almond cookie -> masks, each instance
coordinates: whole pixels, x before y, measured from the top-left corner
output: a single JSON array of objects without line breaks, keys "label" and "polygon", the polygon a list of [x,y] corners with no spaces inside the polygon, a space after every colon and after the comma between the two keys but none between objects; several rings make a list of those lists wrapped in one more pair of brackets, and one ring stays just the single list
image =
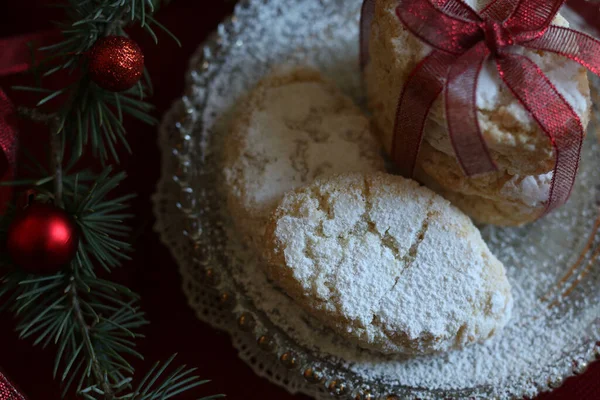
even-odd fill
[{"label": "almond cookie", "polygon": [[[491,59],[484,67],[480,75],[477,96],[477,104],[480,127],[491,153],[499,168],[511,175],[537,175],[549,172],[553,169],[555,156],[549,139],[500,79]],[[398,98],[409,75],[418,63],[430,52],[431,48],[423,43],[404,28],[394,12],[399,2],[395,0],[377,0],[370,38],[370,62],[365,72],[369,103],[384,146],[390,152]],[[589,121],[590,91],[585,69],[576,63],[558,55],[536,51],[524,50],[517,47],[514,51],[525,54],[539,66],[580,116],[585,127]],[[448,137],[442,95],[432,108],[425,129],[425,139],[437,150],[455,157]],[[480,11],[490,1],[486,0],[466,0],[467,4]],[[554,21],[555,25],[568,26],[567,21],[559,14]]]},{"label": "almond cookie", "polygon": [[512,304],[511,289],[502,264],[491,253],[469,218],[444,199],[413,181],[383,173],[365,174],[354,173],[319,179],[308,186],[286,194],[269,221],[265,236],[265,257],[268,276],[305,309],[334,331],[361,347],[387,354],[424,354],[455,349],[490,338],[505,325],[510,316]]},{"label": "almond cookie", "polygon": [[224,166],[225,183],[228,193],[228,206],[237,227],[248,242],[260,243],[269,214],[284,193],[311,182],[317,177],[340,172],[371,172],[384,170],[384,164],[376,138],[371,134],[368,121],[348,97],[343,94],[333,85],[325,81],[317,71],[304,68],[278,72],[260,82],[239,108],[231,133],[226,139]]},{"label": "almond cookie", "polygon": [[552,172],[535,176],[511,175],[506,172],[502,171],[469,178],[465,177],[455,158],[435,149],[425,142],[420,153],[416,178],[420,181],[443,196],[479,223],[486,223],[504,226],[518,226],[535,221],[545,210],[553,175]]}]

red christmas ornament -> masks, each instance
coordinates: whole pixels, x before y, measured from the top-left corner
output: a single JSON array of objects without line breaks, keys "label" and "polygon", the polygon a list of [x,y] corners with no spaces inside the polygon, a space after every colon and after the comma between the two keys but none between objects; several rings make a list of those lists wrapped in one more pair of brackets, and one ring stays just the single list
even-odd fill
[{"label": "red christmas ornament", "polygon": [[140,79],[143,73],[144,67],[144,56],[140,48],[136,42],[128,38],[120,36],[109,36],[97,40],[88,53],[89,65],[88,67],[91,78],[97,85],[107,90],[114,92],[124,91],[134,86]]},{"label": "red christmas ornament", "polygon": [[34,203],[17,215],[9,227],[7,245],[8,251],[14,263],[26,271],[32,273],[44,273],[48,274],[57,272],[74,258],[77,249],[79,239],[76,225],[70,216],[63,210],[51,204]]}]

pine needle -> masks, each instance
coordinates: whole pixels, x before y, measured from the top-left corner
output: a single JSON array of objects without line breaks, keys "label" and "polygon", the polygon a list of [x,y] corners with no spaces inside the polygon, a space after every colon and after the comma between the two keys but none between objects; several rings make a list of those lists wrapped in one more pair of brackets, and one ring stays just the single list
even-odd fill
[{"label": "pine needle", "polygon": [[[52,134],[59,139],[49,146],[53,169],[49,171],[37,160],[29,155],[33,179],[9,182],[11,186],[24,185],[36,187],[38,201],[54,201],[73,217],[80,232],[80,242],[74,259],[58,273],[48,276],[29,275],[18,269],[0,276],[0,308],[9,308],[18,320],[16,329],[20,337],[25,338],[40,346],[55,345],[56,354],[52,374],[63,383],[63,397],[74,388],[80,398],[95,400],[168,400],[207,382],[196,377],[195,370],[183,366],[171,368],[175,355],[162,364],[157,363],[133,390],[134,370],[128,358],[144,359],[136,348],[136,339],[144,337],[139,330],[148,323],[139,306],[139,296],[126,287],[98,277],[96,270],[103,267],[108,273],[129,259],[131,229],[125,224],[132,216],[126,209],[134,194],[115,196],[111,194],[126,178],[124,172],[113,174],[110,166],[97,175],[86,170],[72,171],[87,152],[99,158],[103,164],[111,159],[118,162],[119,145],[132,152],[125,138],[124,117],[129,116],[149,124],[156,124],[157,120],[151,115],[153,106],[143,98],[152,92],[150,76],[144,69],[144,77],[130,90],[119,93],[108,92],[93,83],[87,72],[88,59],[85,55],[99,38],[108,34],[125,35],[124,26],[128,23],[139,23],[156,42],[157,38],[152,26],[162,29],[179,44],[178,40],[152,16],[158,4],[158,0],[68,0],[59,6],[65,11],[66,20],[57,24],[63,35],[63,39],[40,49],[47,54],[41,63],[34,63],[37,86],[17,86],[13,89],[31,92],[39,96],[38,107],[55,100],[64,100],[55,114],[45,116]],[[63,70],[73,75],[73,83],[62,88],[52,89],[41,87],[41,77],[52,75]],[[14,206],[0,222],[0,235],[6,235],[7,226],[15,212]],[[11,264],[9,259],[0,253],[0,267]],[[68,142],[71,154],[65,166],[63,157]],[[202,400],[221,398],[217,395]],[[31,112],[42,114],[41,108]]]}]

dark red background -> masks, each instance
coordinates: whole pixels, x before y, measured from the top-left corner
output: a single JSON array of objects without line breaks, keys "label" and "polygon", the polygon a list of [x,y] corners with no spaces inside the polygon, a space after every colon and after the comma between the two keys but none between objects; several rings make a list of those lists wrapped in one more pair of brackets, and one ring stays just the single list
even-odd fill
[{"label": "dark red background", "polygon": [[[112,276],[141,294],[143,307],[152,323],[144,331],[146,338],[139,342],[139,351],[147,357],[145,362],[135,362],[136,369],[140,375],[156,360],[164,360],[175,351],[179,353],[178,361],[197,367],[202,378],[211,379],[211,383],[177,398],[182,399],[195,399],[209,394],[226,393],[231,399],[274,399],[278,400],[307,399],[302,396],[293,396],[255,375],[237,356],[227,335],[213,330],[196,319],[180,288],[181,282],[175,263],[152,229],[154,222],[150,199],[159,175],[159,154],[156,144],[157,129],[129,120],[126,125],[133,154],[123,158],[121,167],[129,173],[126,190],[138,193],[132,207],[137,217],[132,221],[135,236],[133,260]],[[160,35],[160,44],[156,47],[148,36],[136,30],[131,33],[145,51],[146,63],[154,81],[156,90],[153,101],[156,106],[155,116],[160,117],[183,91],[183,78],[190,55],[202,41],[232,9],[232,3],[221,0],[177,0],[159,12],[158,19],[178,36],[182,43],[181,49],[164,35]],[[14,332],[14,322],[7,313],[0,315],[0,366],[6,373],[28,396],[30,400],[59,400],[59,384],[52,380],[53,349],[32,348],[30,340],[19,340]],[[61,19],[60,11],[42,7],[44,0],[3,1],[0,7],[0,38],[51,28],[51,19]],[[582,376],[570,379],[554,393],[539,397],[544,400],[575,399],[600,399],[600,364],[596,363]],[[43,130],[30,124],[23,124],[21,128],[25,145],[34,150],[42,150],[46,142]],[[9,85],[26,83],[29,78],[21,76],[0,79],[0,84],[17,104],[31,104],[33,98],[8,90]]]}]

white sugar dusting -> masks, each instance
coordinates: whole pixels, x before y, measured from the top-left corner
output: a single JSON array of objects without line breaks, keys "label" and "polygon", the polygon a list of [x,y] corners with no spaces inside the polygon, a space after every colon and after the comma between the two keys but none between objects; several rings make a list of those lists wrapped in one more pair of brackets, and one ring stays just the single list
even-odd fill
[{"label": "white sugar dusting", "polygon": [[[561,294],[573,285],[590,258],[590,253],[584,256],[582,266],[557,289],[557,284],[583,251],[597,215],[596,196],[600,179],[600,170],[597,166],[599,151],[595,136],[590,134],[586,140],[579,177],[573,196],[567,205],[543,220],[523,228],[507,229],[483,227],[482,234],[492,251],[505,265],[514,296],[513,316],[500,336],[487,343],[444,354],[407,359],[383,356],[349,345],[299,309],[293,301],[267,281],[255,256],[242,246],[230,221],[225,225],[230,238],[228,252],[232,257],[230,265],[235,280],[255,306],[294,343],[300,346],[332,376],[344,376],[351,382],[364,381],[384,385],[386,392],[401,391],[403,387],[427,390],[473,390],[484,395],[502,398],[534,394],[548,388],[548,379],[569,374],[573,364],[570,354],[589,355],[596,334],[600,299],[600,272],[597,264],[592,264],[589,273],[565,299]],[[357,61],[357,12],[361,1],[347,0],[330,2],[286,0],[271,0],[280,6],[263,6],[261,1],[252,2],[252,23],[235,37],[241,45],[233,47],[225,62],[211,80],[209,101],[202,119],[212,138],[227,135],[227,119],[217,120],[227,114],[237,100],[267,74],[271,66],[279,64],[309,64],[317,67],[360,101],[362,97]],[[219,151],[219,140],[206,146],[210,150]],[[420,398],[437,396],[420,391]],[[548,306],[555,300],[559,300],[557,307]],[[227,221],[227,211],[223,209],[223,219]],[[549,302],[541,300],[548,293]]]},{"label": "white sugar dusting", "polygon": [[514,199],[522,202],[527,206],[532,207],[536,207],[542,204],[548,197],[553,174],[552,172],[537,176],[517,176],[513,177],[502,186],[501,193],[508,199]]},{"label": "white sugar dusting", "polygon": [[239,220],[239,228],[256,241],[260,241],[267,217],[284,193],[311,182],[316,178],[340,172],[371,172],[383,170],[384,166],[377,141],[369,132],[369,122],[353,104],[351,100],[323,81],[316,71],[304,69],[287,69],[274,72],[252,95],[239,111],[243,116],[228,139],[230,147],[235,149],[230,156],[224,174],[235,202],[232,206]]},{"label": "white sugar dusting", "polygon": [[322,322],[360,346],[387,353],[422,354],[457,348],[483,340],[500,331],[509,318],[512,299],[502,267],[488,249],[469,219],[444,199],[413,181],[385,174],[345,174],[334,178],[320,179],[301,191],[287,194],[277,211],[278,215],[272,234],[273,258],[280,260],[272,269],[276,276],[283,274],[295,277],[291,285],[287,279],[279,279],[290,295],[300,302],[309,301]]},{"label": "white sugar dusting", "polygon": [[[589,231],[591,221],[579,218],[576,208],[587,201],[585,194],[571,200],[568,211],[564,210],[528,228],[506,229],[486,227],[483,231],[492,251],[505,263],[509,280],[513,288],[514,305],[512,318],[502,332],[487,343],[474,345],[463,350],[414,358],[383,356],[357,347],[346,342],[300,309],[294,301],[273,286],[264,275],[256,257],[237,245],[236,232],[231,232],[232,250],[240,259],[233,276],[244,288],[256,307],[266,313],[270,320],[302,346],[323,359],[334,361],[363,379],[379,381],[391,386],[398,385],[419,388],[455,390],[485,386],[494,390],[515,385],[526,392],[534,393],[537,386],[526,387],[530,375],[542,374],[561,376],[570,365],[562,365],[561,358],[581,345],[575,332],[588,329],[596,316],[582,311],[599,299],[588,296],[581,299],[579,306],[559,315],[556,308],[548,311],[548,304],[539,300],[563,275],[573,253],[572,248],[581,248],[585,238],[574,235],[565,240],[564,232]],[[588,152],[588,158],[596,156],[598,149]],[[578,193],[586,192],[580,179]],[[356,292],[355,296],[367,296],[368,292]],[[598,173],[590,173],[585,178],[598,177]],[[435,307],[435,304],[422,304],[423,308]],[[397,304],[391,303],[386,306],[390,309]],[[505,397],[499,392],[494,392],[496,396]],[[502,299],[497,299],[499,304],[504,304]]]}]

